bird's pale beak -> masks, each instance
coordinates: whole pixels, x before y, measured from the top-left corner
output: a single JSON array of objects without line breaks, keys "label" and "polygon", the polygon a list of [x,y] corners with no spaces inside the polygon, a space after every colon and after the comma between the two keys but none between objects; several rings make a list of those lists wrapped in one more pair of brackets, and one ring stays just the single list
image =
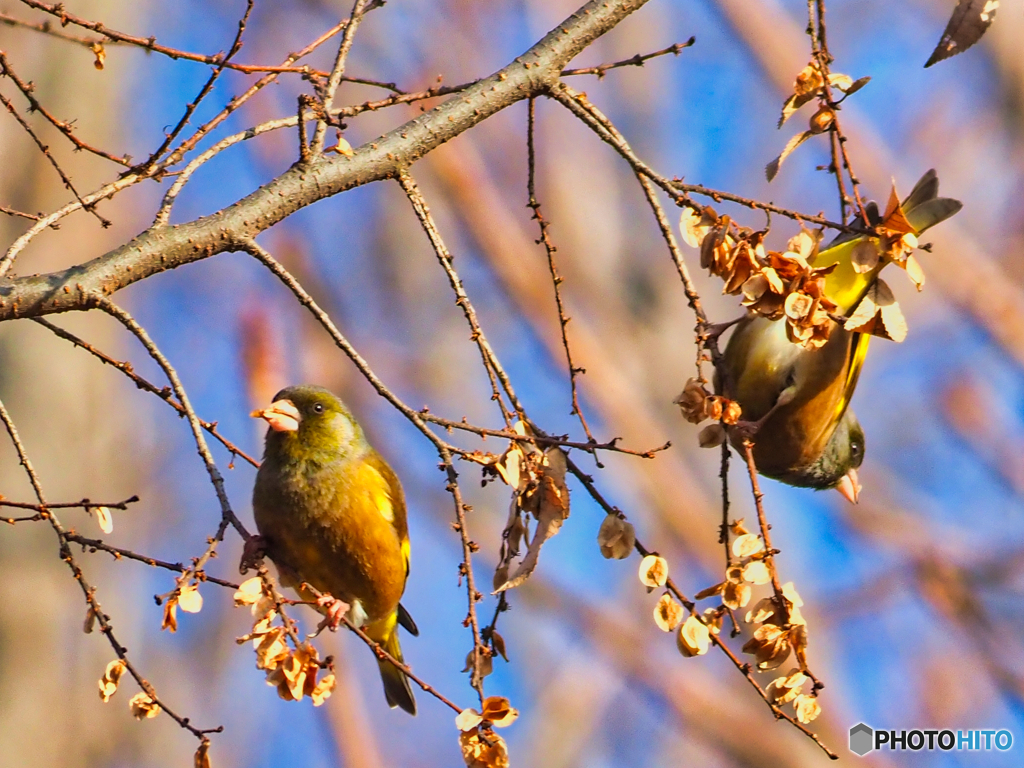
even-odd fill
[{"label": "bird's pale beak", "polygon": [[854,504],[858,503],[860,491],[862,487],[859,481],[857,472],[855,468],[851,468],[840,480],[836,488],[849,502]]},{"label": "bird's pale beak", "polygon": [[254,410],[250,416],[264,419],[275,432],[298,431],[301,417],[297,407],[288,399],[273,402],[268,408]]}]

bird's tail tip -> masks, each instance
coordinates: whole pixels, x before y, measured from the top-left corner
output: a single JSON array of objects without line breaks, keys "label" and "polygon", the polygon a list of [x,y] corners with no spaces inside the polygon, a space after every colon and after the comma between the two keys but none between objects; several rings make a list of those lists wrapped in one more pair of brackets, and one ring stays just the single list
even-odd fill
[{"label": "bird's tail tip", "polygon": [[[415,699],[406,675],[389,661],[385,659],[377,659],[387,702],[391,708],[399,707],[411,715],[416,715],[416,706]],[[399,661],[404,661],[400,646],[396,627],[382,644],[385,650],[394,658]]]}]

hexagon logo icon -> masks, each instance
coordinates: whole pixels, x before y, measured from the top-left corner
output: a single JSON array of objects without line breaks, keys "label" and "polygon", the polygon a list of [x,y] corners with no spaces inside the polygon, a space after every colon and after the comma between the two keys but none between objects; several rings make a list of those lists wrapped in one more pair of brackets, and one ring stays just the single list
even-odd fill
[{"label": "hexagon logo icon", "polygon": [[863,723],[859,723],[850,729],[849,734],[849,749],[854,753],[862,757],[873,750],[873,730],[867,725]]}]

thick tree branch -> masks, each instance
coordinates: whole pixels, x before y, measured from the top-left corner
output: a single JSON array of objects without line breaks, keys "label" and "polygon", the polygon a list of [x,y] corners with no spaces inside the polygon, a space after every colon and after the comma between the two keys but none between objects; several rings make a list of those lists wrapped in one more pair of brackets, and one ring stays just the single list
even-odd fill
[{"label": "thick tree branch", "polygon": [[0,321],[89,308],[91,294],[111,294],[146,277],[227,251],[239,250],[241,244],[311,203],[374,181],[397,177],[398,173],[432,150],[512,104],[547,91],[557,82],[562,70],[580,51],[648,0],[591,0],[508,66],[433,109],[356,150],[352,157],[337,156],[300,167],[295,165],[263,187],[217,213],[181,225],[150,228],[130,242],[91,261],[55,273],[0,280]]}]

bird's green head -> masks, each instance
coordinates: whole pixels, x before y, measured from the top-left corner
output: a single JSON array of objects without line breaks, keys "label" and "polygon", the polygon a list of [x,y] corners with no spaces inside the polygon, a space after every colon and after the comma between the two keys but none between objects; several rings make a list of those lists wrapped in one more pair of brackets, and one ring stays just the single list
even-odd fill
[{"label": "bird's green head", "polygon": [[865,451],[865,434],[852,409],[847,409],[840,421],[821,456],[811,465],[800,473],[800,477],[786,481],[796,484],[819,489],[835,488],[852,503],[856,503],[861,489],[857,472],[864,459]]},{"label": "bird's green head", "polygon": [[254,411],[251,415],[266,420],[270,426],[266,438],[266,454],[294,460],[312,460],[324,463],[340,459],[355,458],[363,454],[369,447],[361,427],[341,400],[325,388],[311,385],[300,385],[286,388],[275,394],[271,406]]}]

